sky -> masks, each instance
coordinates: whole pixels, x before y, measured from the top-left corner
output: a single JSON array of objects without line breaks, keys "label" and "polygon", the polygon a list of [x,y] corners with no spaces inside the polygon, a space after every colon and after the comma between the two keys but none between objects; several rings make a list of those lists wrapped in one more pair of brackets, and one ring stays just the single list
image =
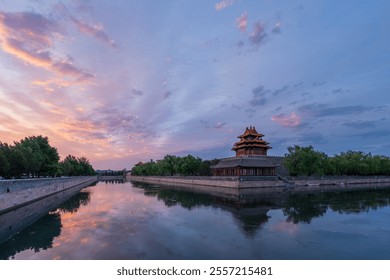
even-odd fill
[{"label": "sky", "polygon": [[28,136],[40,135],[47,136],[62,158],[69,154],[88,157],[95,169],[131,169],[136,162],[161,159],[167,154],[182,156],[189,154],[207,159],[235,156],[232,147],[247,126],[255,126],[272,147],[268,155],[283,156],[292,145],[311,146],[331,156],[349,150],[390,156],[390,16],[390,2],[385,0],[356,1],[352,0],[300,0],[292,1],[270,0],[141,0],[52,1],[48,0],[0,0],[0,141],[11,144]]}]

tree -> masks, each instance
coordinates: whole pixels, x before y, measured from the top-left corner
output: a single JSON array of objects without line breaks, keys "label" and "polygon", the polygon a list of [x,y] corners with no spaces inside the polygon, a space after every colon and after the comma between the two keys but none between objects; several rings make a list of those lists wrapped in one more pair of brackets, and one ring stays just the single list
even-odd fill
[{"label": "tree", "polygon": [[0,176],[5,177],[7,177],[8,174],[10,169],[10,164],[7,157],[8,152],[8,148],[9,149],[7,144],[4,144],[0,142]]},{"label": "tree", "polygon": [[27,159],[25,155],[26,155],[24,150],[23,147],[19,146],[20,145],[15,145],[10,148],[10,152],[8,158],[10,165],[9,175],[13,177],[20,178],[23,174],[27,172]]},{"label": "tree", "polygon": [[163,173],[172,176],[177,172],[178,163],[179,159],[176,156],[172,155],[166,155],[160,162],[162,165],[162,169]]},{"label": "tree", "polygon": [[95,173],[95,171],[89,161],[86,157],[82,157],[77,159],[81,174],[79,175],[85,175],[83,176],[90,175],[94,175]]},{"label": "tree", "polygon": [[52,176],[56,175],[58,167],[59,157],[58,153],[56,148],[50,146],[49,142],[48,137],[38,136],[32,136],[24,138],[20,143],[15,143],[15,146],[20,147],[23,151],[26,156],[29,160],[28,166],[26,168],[27,173],[32,173],[32,175],[38,174],[38,176],[43,175],[48,176]]},{"label": "tree", "polygon": [[285,154],[285,158],[284,162],[290,174],[294,176],[299,175],[324,175],[327,167],[327,156],[323,152],[315,151],[312,146],[302,147],[296,145],[293,147],[288,147],[288,153]]},{"label": "tree", "polygon": [[47,137],[39,136],[29,136],[31,137],[26,137],[19,142],[14,142],[13,146],[0,142],[0,175],[8,178],[13,177],[19,178],[24,174],[30,177],[69,175],[75,176],[82,175],[92,175],[96,173],[89,161],[86,157],[77,158],[73,156],[69,155],[61,162],[56,148],[51,146]]},{"label": "tree", "polygon": [[200,169],[202,160],[199,158],[195,158],[195,157],[191,155],[188,155],[185,157],[180,158],[179,162],[177,169],[179,174],[183,175],[185,176],[198,174]]}]

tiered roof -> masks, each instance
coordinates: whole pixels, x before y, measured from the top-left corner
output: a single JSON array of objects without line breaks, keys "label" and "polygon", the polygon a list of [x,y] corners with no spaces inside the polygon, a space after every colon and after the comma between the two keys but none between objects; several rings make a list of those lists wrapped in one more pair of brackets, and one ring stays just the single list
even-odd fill
[{"label": "tiered roof", "polygon": [[245,132],[241,135],[236,138],[240,138],[240,141],[236,142],[233,147],[232,150],[236,152],[236,155],[248,154],[255,155],[265,155],[267,154],[267,150],[272,148],[272,147],[268,145],[270,144],[262,139],[264,135],[260,133],[257,132],[254,126],[250,126],[249,129],[247,126]]}]

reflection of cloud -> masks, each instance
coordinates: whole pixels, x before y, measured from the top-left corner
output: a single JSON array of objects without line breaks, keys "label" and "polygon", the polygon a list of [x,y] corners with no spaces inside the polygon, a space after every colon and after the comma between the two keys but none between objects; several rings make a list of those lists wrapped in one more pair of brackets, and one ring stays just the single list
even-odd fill
[{"label": "reflection of cloud", "polygon": [[294,112],[293,111],[290,115],[286,115],[283,113],[273,116],[272,116],[271,120],[285,127],[295,127],[300,125],[301,123],[301,118]]},{"label": "reflection of cloud", "polygon": [[298,224],[296,224],[289,222],[279,222],[273,226],[273,229],[281,232],[285,232],[291,234],[295,234],[299,229],[299,228]]}]

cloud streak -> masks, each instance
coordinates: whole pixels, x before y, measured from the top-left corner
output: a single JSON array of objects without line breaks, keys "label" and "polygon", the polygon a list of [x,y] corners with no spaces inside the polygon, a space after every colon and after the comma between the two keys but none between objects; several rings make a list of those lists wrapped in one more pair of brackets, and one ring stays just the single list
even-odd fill
[{"label": "cloud streak", "polygon": [[289,115],[287,115],[283,113],[276,115],[272,116],[271,120],[275,122],[284,127],[296,127],[301,125],[301,117],[299,116],[294,112],[293,112]]},{"label": "cloud streak", "polygon": [[45,69],[48,71],[73,79],[61,85],[66,85],[83,83],[87,83],[94,78],[93,74],[86,71],[75,66],[71,61],[67,60],[53,59],[54,55],[52,49],[55,41],[62,37],[65,33],[56,21],[47,18],[40,14],[29,12],[8,13],[0,12],[0,46],[6,53],[10,54],[23,61],[31,65]]},{"label": "cloud streak", "polygon": [[77,19],[73,17],[72,16],[72,20],[79,31],[87,35],[95,38],[111,47],[116,48],[117,46],[115,42],[110,38],[106,32],[105,33],[103,27],[101,24],[97,25],[90,25]]},{"label": "cloud streak", "polygon": [[313,117],[331,117],[347,115],[356,114],[361,114],[366,112],[382,110],[386,107],[384,106],[368,106],[362,105],[344,106],[332,107],[326,104],[320,104],[316,103],[314,104],[310,104],[304,105],[298,108],[301,113]]}]

